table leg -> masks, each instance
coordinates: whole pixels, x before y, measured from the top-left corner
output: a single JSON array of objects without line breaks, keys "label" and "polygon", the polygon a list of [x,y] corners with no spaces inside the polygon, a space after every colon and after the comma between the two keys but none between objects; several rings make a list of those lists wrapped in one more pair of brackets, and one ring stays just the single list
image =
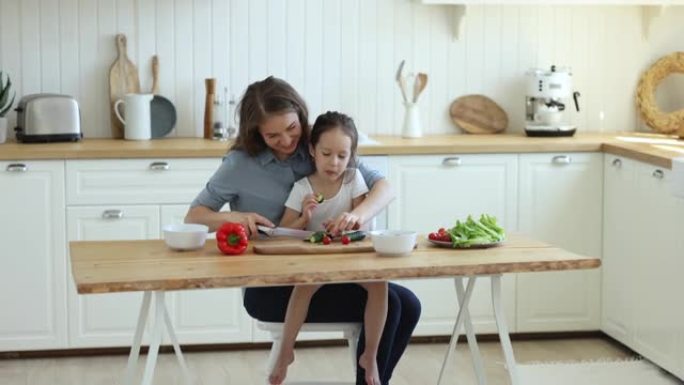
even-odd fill
[{"label": "table leg", "polygon": [[132,385],[132,380],[137,366],[137,362],[139,355],[142,338],[148,315],[150,306],[151,292],[149,291],[145,291],[143,296],[136,329],[133,344],[130,351],[126,370],[123,383],[125,385]]},{"label": "table leg", "polygon": [[447,352],[445,356],[438,380],[437,385],[441,385],[446,366],[449,362],[450,356],[456,345],[459,335],[460,328],[463,323],[467,313],[468,315],[467,309],[472,293],[474,285],[476,281],[476,277],[471,277],[468,282],[464,297],[457,314],[456,320]]},{"label": "table leg", "polygon": [[[468,308],[467,307],[463,310],[465,311],[464,318],[466,334],[469,347],[477,380],[479,385],[486,385],[487,382],[481,354],[477,342]],[[455,277],[455,284],[459,306],[462,307],[463,299],[465,295],[465,292],[463,284],[463,277]]]},{"label": "table leg", "polygon": [[148,352],[147,359],[143,376],[142,385],[151,385],[153,379],[159,348],[161,341],[164,324],[165,300],[165,292],[161,291],[155,291],[155,321],[152,332],[152,337]]},{"label": "table leg", "polygon": [[182,374],[186,384],[190,385],[191,381],[189,373],[184,357],[180,348],[170,317],[168,313],[168,309],[164,305],[164,319],[166,324],[167,332],[170,338],[173,345],[174,351],[181,369]]},{"label": "table leg", "polygon": [[517,370],[511,342],[505,316],[503,312],[501,301],[501,275],[491,276],[491,288],[494,313],[500,340],[504,354],[511,385],[518,385],[518,381]]}]

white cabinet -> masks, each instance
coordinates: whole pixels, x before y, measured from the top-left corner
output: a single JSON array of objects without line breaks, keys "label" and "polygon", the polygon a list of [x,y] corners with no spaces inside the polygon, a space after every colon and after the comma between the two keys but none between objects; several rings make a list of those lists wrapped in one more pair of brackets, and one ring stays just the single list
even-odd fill
[{"label": "white cabinet", "polygon": [[[411,229],[426,234],[440,227],[452,227],[457,219],[463,219],[470,215],[478,216],[484,212],[497,217],[501,225],[509,231],[515,231],[517,216],[517,155],[486,154],[482,155],[402,156],[390,156],[389,180],[396,192],[396,200],[388,207],[388,223],[390,229]],[[421,300],[423,311],[415,335],[451,334],[457,310],[453,280],[449,279],[410,280],[402,282],[414,291]],[[487,281],[483,280],[476,285],[469,309],[477,333],[488,333],[496,331],[491,303],[490,286]],[[511,328],[514,332],[515,276],[505,276],[503,282],[503,302]]]},{"label": "white cabinet", "polygon": [[[567,154],[521,154],[520,160],[519,231],[582,255],[600,256],[602,251],[603,154],[593,153],[571,153]],[[600,269],[579,271],[530,273],[519,274],[517,285],[517,324],[519,332],[597,330],[600,323]]]},{"label": "white cabinet", "polygon": [[636,170],[635,180],[638,193],[639,211],[624,225],[635,226],[638,232],[633,240],[628,241],[637,251],[634,266],[635,275],[632,280],[633,300],[634,305],[632,346],[640,354],[664,368],[684,378],[684,371],[681,364],[683,358],[681,344],[684,333],[684,307],[680,296],[684,289],[681,273],[684,269],[684,244],[682,235],[684,227],[684,211],[681,199],[673,197],[670,192],[670,170],[640,163]]},{"label": "white cabinet", "polygon": [[635,248],[640,242],[639,228],[635,222],[639,216],[640,205],[635,204],[639,199],[635,177],[637,162],[632,160],[617,156],[606,154],[604,164],[604,244],[602,262],[602,317],[601,328],[606,334],[626,344],[633,329],[633,309],[635,298],[635,280],[637,276],[636,263],[639,254]]},{"label": "white cabinet", "polygon": [[34,161],[4,162],[0,164],[0,243],[2,252],[0,256],[0,340],[0,351],[32,350],[65,348],[67,343],[66,328],[66,304],[65,299],[66,281],[66,251],[64,225],[64,161]]},{"label": "white cabinet", "polygon": [[671,171],[650,165],[606,155],[606,178],[605,215],[609,216],[605,228],[605,262],[603,268],[603,308],[602,327],[605,332],[668,371],[684,379],[684,308],[679,294],[684,290],[681,275],[684,265],[681,252],[684,248],[684,239],[681,235],[684,228],[684,199],[671,196],[669,187]]},{"label": "white cabinet", "polygon": [[[163,224],[182,223],[191,202],[221,163],[219,159],[182,159],[160,160],[130,159],[126,160],[88,160],[68,161],[66,166],[69,240],[143,239],[161,239]],[[176,292],[167,297],[167,304],[181,344],[247,342],[251,340],[251,321],[242,307],[242,297],[239,289],[213,289]],[[124,293],[89,295],[77,295],[73,287],[69,292],[70,326],[70,339],[73,346],[128,346],[131,342],[142,297],[142,293]]]},{"label": "white cabinet", "polygon": [[[242,291],[238,288],[223,289],[188,290],[176,292],[171,296],[167,297],[169,301],[169,311],[179,340],[181,344],[206,343],[250,342],[252,333],[252,320],[244,309],[242,302]],[[161,220],[162,226],[173,223],[182,223],[190,205],[163,205],[161,209]]]},{"label": "white cabinet", "polygon": [[[68,305],[69,309],[69,338],[71,347],[97,347],[130,346],[135,329],[142,296],[141,292],[78,295],[72,277],[69,273]],[[68,207],[67,212],[68,241],[83,240],[120,240],[159,239],[159,207],[154,205],[136,206],[102,205],[104,206]]]}]

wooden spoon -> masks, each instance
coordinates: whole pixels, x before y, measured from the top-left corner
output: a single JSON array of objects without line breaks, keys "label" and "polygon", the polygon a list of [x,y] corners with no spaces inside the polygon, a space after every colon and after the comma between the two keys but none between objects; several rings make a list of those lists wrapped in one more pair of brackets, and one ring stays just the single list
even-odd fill
[{"label": "wooden spoon", "polygon": [[421,94],[426,87],[428,79],[428,78],[427,74],[423,73],[418,73],[415,78],[414,84],[414,88],[413,103],[416,103],[420,94]]},{"label": "wooden spoon", "polygon": [[405,88],[406,88],[402,74],[404,65],[406,60],[402,60],[398,68],[395,76],[395,80],[396,80],[400,88],[404,102],[408,102],[408,98],[407,97]]}]

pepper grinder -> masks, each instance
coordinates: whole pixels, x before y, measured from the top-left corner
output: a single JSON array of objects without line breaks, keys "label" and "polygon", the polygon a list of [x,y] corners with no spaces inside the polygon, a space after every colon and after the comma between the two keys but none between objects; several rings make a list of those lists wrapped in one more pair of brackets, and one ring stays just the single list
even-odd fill
[{"label": "pepper grinder", "polygon": [[205,102],[204,125],[204,133],[203,137],[206,139],[212,139],[213,135],[214,113],[214,104],[216,89],[216,78],[209,78],[205,79],[206,95]]}]

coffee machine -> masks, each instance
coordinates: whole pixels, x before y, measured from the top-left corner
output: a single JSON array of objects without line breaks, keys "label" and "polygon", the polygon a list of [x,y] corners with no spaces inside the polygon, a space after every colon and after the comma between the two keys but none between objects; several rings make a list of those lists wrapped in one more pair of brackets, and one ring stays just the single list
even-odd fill
[{"label": "coffee machine", "polygon": [[525,131],[528,136],[543,137],[572,136],[576,131],[576,125],[572,124],[567,120],[566,103],[571,97],[574,101],[575,109],[579,112],[578,98],[581,93],[573,91],[572,76],[568,68],[558,68],[553,64],[549,70],[539,69],[532,69],[526,73],[526,118]]}]

